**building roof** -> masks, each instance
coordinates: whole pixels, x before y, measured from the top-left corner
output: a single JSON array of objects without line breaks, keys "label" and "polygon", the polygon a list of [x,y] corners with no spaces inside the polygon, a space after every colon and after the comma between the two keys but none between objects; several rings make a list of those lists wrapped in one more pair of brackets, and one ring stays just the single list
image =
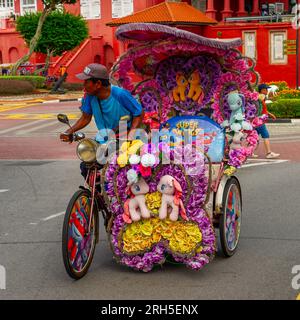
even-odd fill
[{"label": "building roof", "polygon": [[217,21],[208,17],[202,12],[198,10],[192,6],[184,2],[176,3],[178,2],[163,2],[163,3],[156,5],[122,18],[114,19],[106,25],[110,26],[119,26],[124,24],[144,22],[145,23],[155,23],[171,25],[202,25],[217,24]]}]

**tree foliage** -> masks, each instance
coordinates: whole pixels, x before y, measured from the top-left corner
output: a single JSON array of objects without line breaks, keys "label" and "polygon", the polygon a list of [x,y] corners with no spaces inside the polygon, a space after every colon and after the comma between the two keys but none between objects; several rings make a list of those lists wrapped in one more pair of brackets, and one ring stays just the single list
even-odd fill
[{"label": "tree foliage", "polygon": [[42,2],[44,5],[45,10],[49,10],[53,11],[56,10],[58,5],[65,4],[75,4],[77,0],[42,0]]},{"label": "tree foliage", "polygon": [[43,5],[44,3],[44,8],[39,19],[35,34],[34,35],[30,41],[29,46],[29,52],[15,63],[12,69],[12,73],[14,76],[17,72],[18,67],[23,63],[29,60],[34,51],[41,34],[42,27],[46,19],[49,14],[57,9],[60,5],[69,4],[74,4],[78,1],[76,0],[42,0]]},{"label": "tree foliage", "polygon": [[[88,37],[88,27],[86,21],[80,16],[76,16],[69,13],[54,11],[49,15],[47,17],[43,25],[41,35],[34,50],[36,52],[47,54],[50,52],[52,56],[57,56],[62,55],[62,53],[73,49]],[[28,13],[23,16],[20,16],[17,20],[17,30],[22,35],[28,46],[32,38],[35,34],[40,17],[42,13]]]}]

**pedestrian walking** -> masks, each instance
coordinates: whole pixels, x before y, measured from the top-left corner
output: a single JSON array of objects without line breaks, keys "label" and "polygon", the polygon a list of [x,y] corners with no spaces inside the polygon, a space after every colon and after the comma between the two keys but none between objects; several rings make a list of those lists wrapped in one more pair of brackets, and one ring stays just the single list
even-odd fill
[{"label": "pedestrian walking", "polygon": [[[266,124],[263,124],[263,125],[256,128],[257,133],[261,136],[264,142],[264,146],[266,154],[266,159],[272,159],[277,158],[281,155],[278,153],[276,153],[271,150],[270,141],[270,135],[268,130]],[[271,88],[267,85],[263,83],[258,86],[259,96],[259,116],[266,114],[275,120],[276,116],[267,110],[267,106],[265,101],[268,94],[268,89],[270,89]],[[257,157],[257,155],[253,153],[252,157]]]}]

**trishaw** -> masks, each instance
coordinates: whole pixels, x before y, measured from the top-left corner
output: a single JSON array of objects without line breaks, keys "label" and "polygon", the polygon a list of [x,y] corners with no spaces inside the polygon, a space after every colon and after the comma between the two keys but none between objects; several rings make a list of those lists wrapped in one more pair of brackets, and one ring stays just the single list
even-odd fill
[{"label": "trishaw", "polygon": [[[217,250],[217,238],[215,229],[219,229],[220,249],[227,258],[236,252],[240,235],[242,212],[242,197],[240,183],[234,174],[254,151],[258,138],[255,128],[267,119],[258,116],[258,94],[253,90],[259,79],[251,59],[242,56],[237,49],[242,43],[240,39],[209,39],[180,29],[154,24],[137,23],[120,26],[116,32],[117,39],[126,43],[129,49],[118,60],[111,70],[111,82],[128,90],[139,100],[145,111],[143,123],[146,134],[146,141],[139,136],[134,140],[122,142],[118,151],[110,153],[104,166],[99,165],[99,159],[108,154],[109,143],[102,145],[78,133],[74,138],[78,140],[77,153],[80,159],[89,165],[89,173],[84,185],[73,195],[66,212],[63,229],[63,257],[66,270],[71,277],[78,279],[85,275],[91,263],[99,235],[99,214],[103,215],[105,226],[113,256],[120,264],[145,272],[151,271],[155,266],[162,266],[166,261],[185,265],[194,270],[199,270],[212,260]],[[65,117],[59,116],[60,121],[69,122]]]}]

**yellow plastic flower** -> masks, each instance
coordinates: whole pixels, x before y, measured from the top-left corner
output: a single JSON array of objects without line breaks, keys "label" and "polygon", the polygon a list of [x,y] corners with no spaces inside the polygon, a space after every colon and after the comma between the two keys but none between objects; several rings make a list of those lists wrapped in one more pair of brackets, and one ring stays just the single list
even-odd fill
[{"label": "yellow plastic flower", "polygon": [[200,253],[203,249],[199,247],[202,239],[202,235],[196,223],[178,221],[174,222],[168,219],[164,220],[155,217],[146,220],[142,220],[131,224],[127,227],[123,234],[123,251],[128,253],[143,252],[150,249],[154,245],[162,240],[169,240],[169,247],[172,251],[184,254],[189,254],[195,251]]},{"label": "yellow plastic flower", "polygon": [[130,147],[128,149],[128,153],[129,155],[136,154],[141,147],[142,147],[144,143],[140,140],[133,140],[131,143]]},{"label": "yellow plastic flower", "polygon": [[126,153],[122,153],[122,155],[121,153],[117,159],[117,162],[118,164],[121,168],[126,166],[128,162],[128,154]]},{"label": "yellow plastic flower", "polygon": [[120,152],[127,153],[128,151],[129,146],[130,148],[131,142],[130,141],[127,141],[123,143],[120,149],[122,151]]},{"label": "yellow plastic flower", "polygon": [[228,176],[229,176],[233,175],[236,171],[237,169],[235,167],[232,166],[228,167],[228,168],[224,170],[224,174]]},{"label": "yellow plastic flower", "polygon": [[145,198],[146,200],[146,204],[149,210],[154,214],[158,214],[159,210],[159,209],[161,205],[162,194],[159,192],[157,191],[153,193],[146,194]]},{"label": "yellow plastic flower", "polygon": [[141,226],[140,229],[143,234],[147,236],[151,236],[152,234],[153,229],[153,225],[151,224],[150,220],[146,220]]}]

